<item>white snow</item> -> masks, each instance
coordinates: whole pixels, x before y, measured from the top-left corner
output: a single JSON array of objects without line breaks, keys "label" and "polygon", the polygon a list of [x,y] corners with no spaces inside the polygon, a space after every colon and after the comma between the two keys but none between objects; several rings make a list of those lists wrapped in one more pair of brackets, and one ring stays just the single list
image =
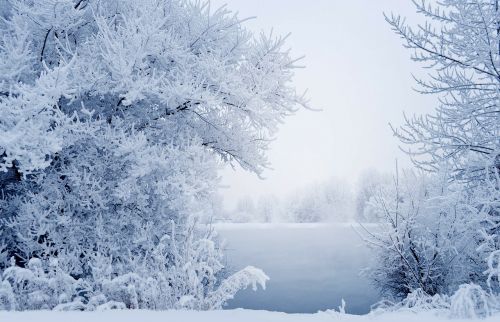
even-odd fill
[{"label": "white snow", "polygon": [[[389,313],[378,315],[366,315],[362,316],[343,314],[332,311],[321,312],[314,314],[289,314],[277,312],[259,311],[236,309],[237,310],[213,311],[158,311],[126,310],[79,312],[34,311],[16,312],[0,311],[0,321],[5,322],[15,321],[20,322],[29,322],[33,321],[42,322],[125,322],[163,322],[167,321],[178,322],[329,322],[333,321],[350,322],[406,322],[471,321],[475,320],[463,320],[449,319],[445,317],[439,317],[430,312],[416,313],[407,312]],[[488,318],[475,321],[489,322],[500,321],[500,314]]]},{"label": "white snow", "polygon": [[[230,300],[226,308],[233,309],[240,308],[277,311],[292,313],[314,313],[321,310],[336,308],[345,300],[347,313],[363,314],[368,312],[371,305],[379,301],[379,295],[368,280],[359,274],[362,269],[367,266],[371,258],[370,252],[355,230],[358,225],[346,223],[332,224],[217,224],[215,228],[221,237],[226,240],[227,265],[234,269],[241,269],[251,264],[260,268],[270,277],[266,290],[259,290],[255,292],[250,289],[238,292],[233,300]],[[371,225],[370,228],[376,229],[376,225]]]}]

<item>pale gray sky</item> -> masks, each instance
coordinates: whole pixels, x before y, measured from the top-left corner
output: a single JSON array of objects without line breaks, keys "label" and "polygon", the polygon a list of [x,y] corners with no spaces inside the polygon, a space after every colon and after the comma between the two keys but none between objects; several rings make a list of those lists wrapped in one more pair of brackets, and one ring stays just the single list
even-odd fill
[{"label": "pale gray sky", "polygon": [[282,34],[292,33],[288,43],[296,56],[307,55],[303,62],[308,68],[297,70],[295,84],[299,90],[309,89],[312,106],[322,108],[322,112],[301,111],[289,119],[282,127],[268,154],[274,170],[264,172],[265,181],[240,169],[235,171],[229,168],[222,172],[222,184],[228,187],[221,189],[227,207],[232,207],[239,197],[249,195],[256,198],[260,195],[272,193],[279,197],[297,188],[333,177],[338,177],[353,183],[365,168],[375,168],[385,172],[394,170],[395,159],[404,166],[409,164],[407,157],[400,152],[388,124],[402,124],[403,111],[409,114],[429,112],[436,104],[435,97],[418,95],[411,88],[415,86],[411,74],[420,72],[419,66],[410,60],[410,52],[402,47],[402,42],[390,29],[383,17],[382,12],[400,13],[415,21],[417,16],[410,0],[312,0],[212,0],[212,6],[218,6],[227,3],[229,9],[240,12],[240,17],[258,16],[245,24],[256,32],[273,28],[275,32]]}]

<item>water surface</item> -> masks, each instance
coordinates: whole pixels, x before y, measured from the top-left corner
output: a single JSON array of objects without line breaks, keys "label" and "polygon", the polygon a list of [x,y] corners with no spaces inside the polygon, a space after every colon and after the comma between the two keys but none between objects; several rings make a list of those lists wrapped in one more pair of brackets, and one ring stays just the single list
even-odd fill
[{"label": "water surface", "polygon": [[234,269],[239,269],[251,265],[261,268],[270,278],[266,290],[259,289],[256,293],[250,289],[239,292],[235,298],[229,302],[227,308],[241,308],[276,311],[291,313],[312,313],[321,310],[336,308],[340,305],[342,298],[346,301],[346,312],[354,314],[363,314],[368,312],[371,305],[380,300],[377,292],[366,278],[360,275],[360,271],[367,266],[372,258],[371,252],[366,246],[356,232],[356,224],[217,224],[216,229],[222,238],[226,240],[227,265]]}]

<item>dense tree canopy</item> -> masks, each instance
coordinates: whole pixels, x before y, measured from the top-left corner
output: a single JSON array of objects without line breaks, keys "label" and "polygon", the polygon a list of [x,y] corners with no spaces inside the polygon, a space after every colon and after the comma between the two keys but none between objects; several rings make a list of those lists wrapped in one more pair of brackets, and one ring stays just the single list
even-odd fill
[{"label": "dense tree canopy", "polygon": [[[0,271],[5,270],[8,287],[20,300],[30,292],[43,292],[43,287],[35,283],[22,284],[11,265],[41,275],[49,272],[49,262],[73,279],[90,283],[88,293],[133,307],[158,308],[185,307],[214,309],[250,282],[265,281],[259,270],[244,271],[225,282],[221,282],[222,267],[220,249],[211,232],[199,228],[199,216],[210,216],[210,199],[218,184],[218,168],[222,162],[239,163],[243,168],[259,174],[267,164],[265,153],[268,143],[285,117],[307,102],[296,93],[291,83],[295,62],[284,47],[285,38],[262,34],[256,37],[242,26],[243,21],[224,7],[214,10],[208,2],[176,0],[115,1],[73,0],[10,0],[0,2],[0,162],[2,197],[0,204]],[[90,295],[65,294],[65,302],[79,301],[91,308]],[[30,303],[17,303],[19,309],[30,308]],[[50,308],[59,303],[50,300],[43,305]],[[28,285],[28,289],[16,289],[16,285]],[[155,277],[154,288],[147,276]]]}]

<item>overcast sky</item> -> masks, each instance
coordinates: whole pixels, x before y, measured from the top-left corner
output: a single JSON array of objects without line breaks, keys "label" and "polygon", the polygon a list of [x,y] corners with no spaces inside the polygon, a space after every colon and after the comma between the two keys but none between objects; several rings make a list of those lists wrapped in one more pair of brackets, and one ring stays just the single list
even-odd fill
[{"label": "overcast sky", "polygon": [[393,171],[396,158],[402,166],[410,164],[408,160],[398,149],[398,142],[393,136],[388,124],[402,124],[403,111],[409,114],[429,112],[436,104],[435,97],[418,95],[412,89],[415,85],[411,74],[420,72],[420,66],[410,60],[410,52],[402,47],[402,41],[391,31],[382,14],[393,12],[407,16],[409,21],[418,20],[411,0],[313,0],[212,0],[213,7],[227,3],[229,9],[239,12],[240,17],[258,16],[245,24],[256,32],[272,29],[281,34],[291,33],[288,44],[295,56],[307,56],[302,63],[308,67],[296,71],[295,84],[300,91],[308,88],[312,106],[323,109],[323,112],[300,111],[283,125],[268,154],[273,170],[265,171],[263,180],[240,169],[233,170],[229,168],[222,172],[222,192],[227,208],[232,207],[240,197],[248,195],[256,198],[263,194],[274,194],[280,197],[297,188],[337,177],[354,184],[363,169],[374,168],[383,171]]}]

